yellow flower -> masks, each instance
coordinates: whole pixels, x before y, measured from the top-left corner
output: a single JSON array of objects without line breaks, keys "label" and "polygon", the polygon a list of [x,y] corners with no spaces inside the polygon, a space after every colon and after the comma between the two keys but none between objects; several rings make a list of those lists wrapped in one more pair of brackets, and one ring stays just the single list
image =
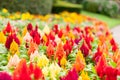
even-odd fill
[{"label": "yellow flower", "polygon": [[74,34],[70,31],[69,36],[70,38],[75,39],[75,38]]},{"label": "yellow flower", "polygon": [[50,74],[50,76],[51,80],[55,80],[55,77],[58,75],[61,70],[60,66],[55,62],[56,63],[52,63],[49,68]]},{"label": "yellow flower", "polygon": [[9,11],[7,9],[3,8],[2,11],[3,13],[7,13]]},{"label": "yellow flower", "polygon": [[81,51],[78,51],[77,56],[76,54],[76,58],[80,58],[85,64],[85,60],[83,55]]},{"label": "yellow flower", "polygon": [[87,72],[83,71],[82,71],[81,75],[80,75],[78,80],[90,80],[89,76],[88,76]]},{"label": "yellow flower", "polygon": [[38,60],[37,63],[37,65],[41,68],[42,68],[49,64],[49,60],[48,59],[45,55],[41,55]]},{"label": "yellow flower", "polygon": [[43,40],[46,44],[47,41],[47,39],[46,35],[43,35]]},{"label": "yellow flower", "polygon": [[25,36],[27,32],[27,28],[25,26],[22,33],[22,36]]},{"label": "yellow flower", "polygon": [[17,36],[20,41],[20,44],[22,44],[22,38],[19,33],[18,36]]},{"label": "yellow flower", "polygon": [[29,12],[24,13],[22,14],[22,18],[20,19],[25,20],[31,20],[33,18],[33,14],[32,16]]},{"label": "yellow flower", "polygon": [[4,44],[6,40],[6,38],[2,31],[0,33],[0,43],[3,43]]},{"label": "yellow flower", "polygon": [[64,35],[61,37],[61,40],[64,42],[62,43],[66,43],[66,39]]},{"label": "yellow flower", "polygon": [[13,56],[16,52],[18,55],[19,51],[19,48],[17,43],[13,40],[10,46],[10,52]]},{"label": "yellow flower", "polygon": [[60,62],[60,65],[63,67],[61,68],[65,68],[66,62],[67,64],[66,56],[63,56]]}]

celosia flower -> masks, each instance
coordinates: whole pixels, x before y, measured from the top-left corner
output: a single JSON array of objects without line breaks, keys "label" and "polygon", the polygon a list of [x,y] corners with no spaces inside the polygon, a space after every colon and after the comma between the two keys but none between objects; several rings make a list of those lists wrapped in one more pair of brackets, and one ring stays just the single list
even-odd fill
[{"label": "celosia flower", "polygon": [[76,70],[78,72],[84,69],[85,65],[86,65],[85,60],[82,53],[80,52],[82,51],[78,51],[78,53],[77,53],[75,62],[73,66]]},{"label": "celosia flower", "polygon": [[78,80],[82,80],[80,79],[85,80],[90,80],[89,76],[88,76],[87,72],[83,71],[82,71],[81,75],[80,75]]},{"label": "celosia flower", "polygon": [[60,61],[60,64],[62,68],[66,68],[65,67],[67,63],[67,60],[65,54]]},{"label": "celosia flower", "polygon": [[33,27],[31,23],[30,22],[27,26],[27,30],[30,31],[34,28]]},{"label": "celosia flower", "polygon": [[100,46],[98,46],[97,51],[94,55],[93,58],[94,61],[97,62],[99,61],[99,59],[103,53],[102,51],[102,47]]},{"label": "celosia flower", "polygon": [[27,67],[26,60],[24,59],[22,59],[16,68],[13,73],[12,80],[30,80],[34,79],[35,80],[40,80],[38,79],[44,80],[44,78],[42,72],[40,68],[37,67],[39,66],[33,65],[31,62],[29,67],[28,65]]},{"label": "celosia flower", "polygon": [[110,41],[110,42],[112,46],[112,51],[114,51],[115,52],[118,48],[118,46],[114,39],[112,38]]},{"label": "celosia flower", "polygon": [[6,39],[6,38],[2,31],[0,33],[0,43],[5,43]]},{"label": "celosia flower", "polygon": [[7,65],[9,67],[7,68],[16,67],[17,66],[20,60],[17,54],[14,54],[13,57],[11,56],[9,61]]},{"label": "celosia flower", "polygon": [[56,33],[54,34],[58,34],[59,30],[59,27],[56,23],[53,28],[53,31]]},{"label": "celosia flower", "polygon": [[105,74],[104,69],[106,66],[107,65],[106,62],[104,55],[101,55],[101,56],[98,62],[97,61],[96,69],[97,73],[100,78],[103,78]]},{"label": "celosia flower", "polygon": [[73,70],[70,70],[66,76],[60,78],[60,80],[78,80],[78,74],[76,70],[75,69],[71,69]]},{"label": "celosia flower", "polygon": [[50,33],[50,29],[49,29],[48,25],[45,25],[44,30],[43,28],[43,32],[46,34],[49,34]]},{"label": "celosia flower", "polygon": [[3,13],[7,13],[9,11],[5,8],[3,8],[2,11]]},{"label": "celosia flower", "polygon": [[28,42],[32,41],[32,38],[28,32],[27,32],[25,36],[24,35],[23,40],[26,40],[24,41]]},{"label": "celosia flower", "polygon": [[0,80],[12,80],[12,77],[6,72],[0,72]]},{"label": "celosia flower", "polygon": [[32,36],[34,42],[39,45],[41,40],[40,39],[41,37],[39,33],[38,32],[38,26],[36,26],[35,29],[30,31],[30,35]]},{"label": "celosia flower", "polygon": [[10,33],[11,31],[12,33],[12,28],[9,22],[8,23],[6,27],[3,31],[5,35]]},{"label": "celosia flower", "polygon": [[31,55],[29,54],[34,53],[34,51],[38,50],[38,45],[36,43],[32,42],[30,42],[30,45],[28,51],[28,55]]},{"label": "celosia flower", "polygon": [[17,34],[12,34],[8,36],[6,42],[5,41],[5,46],[8,50],[9,49],[11,44],[13,41],[14,40],[19,46],[20,44],[20,42],[16,35]]},{"label": "celosia flower", "polygon": [[49,66],[50,76],[51,79],[54,80],[60,72],[61,70],[60,66],[55,62],[53,63]]},{"label": "celosia flower", "polygon": [[41,55],[38,59],[37,64],[40,68],[42,68],[49,64],[49,60],[48,59],[45,55]]},{"label": "celosia flower", "polygon": [[81,47],[80,48],[80,49],[84,55],[86,57],[89,53],[89,48],[85,41],[84,41]]},{"label": "celosia flower", "polygon": [[106,66],[105,68],[104,66],[104,71],[106,75],[106,76],[105,80],[117,80],[117,78],[118,70],[115,68],[110,67],[112,66]]},{"label": "celosia flower", "polygon": [[69,55],[70,54],[72,50],[72,46],[71,42],[67,40],[63,47],[65,52],[66,52],[66,55]]},{"label": "celosia flower", "polygon": [[24,27],[22,32],[22,36],[25,36],[27,32],[27,29],[28,28]]},{"label": "celosia flower", "polygon": [[33,52],[35,53],[31,53],[30,56],[30,60],[31,62],[35,62],[37,58],[37,61],[40,56],[40,55],[39,53],[37,49],[36,51]]},{"label": "celosia flower", "polygon": [[52,44],[50,42],[49,44],[46,51],[48,57],[51,58],[52,58],[52,57],[54,54],[54,48]]},{"label": "celosia flower", "polygon": [[10,52],[12,55],[16,53],[18,54],[19,52],[19,48],[17,43],[13,40],[10,46]]},{"label": "celosia flower", "polygon": [[59,43],[56,50],[55,57],[57,59],[60,61],[64,55],[65,54],[64,51],[62,43]]}]

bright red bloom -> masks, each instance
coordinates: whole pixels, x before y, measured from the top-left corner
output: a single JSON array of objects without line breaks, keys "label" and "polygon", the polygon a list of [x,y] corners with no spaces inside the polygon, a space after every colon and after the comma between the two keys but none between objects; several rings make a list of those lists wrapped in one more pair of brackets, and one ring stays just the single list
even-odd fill
[{"label": "bright red bloom", "polygon": [[72,45],[71,45],[69,40],[67,40],[63,47],[66,52],[66,55],[69,55],[71,53],[72,49]]},{"label": "bright red bloom", "polygon": [[110,66],[106,66],[104,69],[106,75],[106,79],[104,80],[117,80],[117,76],[118,70],[114,68],[113,68]]},{"label": "bright red bloom", "polygon": [[100,46],[98,46],[97,51],[94,55],[93,58],[94,61],[97,62],[98,62],[102,54],[103,54]]},{"label": "bright red bloom", "polygon": [[61,38],[63,34],[63,30],[61,29],[58,33],[58,37]]},{"label": "bright red bloom", "polygon": [[8,23],[6,27],[3,32],[5,34],[12,32],[12,28],[9,22]]},{"label": "bright red bloom", "polygon": [[66,31],[69,32],[70,30],[70,26],[68,24],[66,27]]},{"label": "bright red bloom", "polygon": [[75,69],[71,69],[73,70],[70,70],[66,76],[60,78],[60,80],[78,80],[78,74],[76,70]]},{"label": "bright red bloom", "polygon": [[87,42],[83,42],[82,47],[81,45],[80,49],[84,55],[86,57],[89,53],[89,48],[87,44],[85,43]]},{"label": "bright red bloom", "polygon": [[12,34],[8,36],[6,42],[5,41],[5,46],[8,50],[9,49],[11,44],[13,40],[19,45],[20,45],[20,41],[16,35],[17,34]]},{"label": "bright red bloom", "polygon": [[50,40],[55,40],[55,33],[52,31],[51,31],[48,36]]},{"label": "bright red bloom", "polygon": [[33,27],[31,23],[30,22],[27,26],[27,30],[30,31],[34,28]]},{"label": "bright red bloom", "polygon": [[112,46],[112,51],[114,51],[115,52],[118,48],[118,46],[114,39],[112,38],[110,41],[110,42]]},{"label": "bright red bloom", "polygon": [[39,45],[41,40],[40,39],[41,37],[39,33],[38,32],[38,27],[37,25],[35,29],[30,31],[30,35],[32,36],[34,42]]},{"label": "bright red bloom", "polygon": [[107,66],[106,61],[104,56],[102,55],[97,63],[96,68],[97,73],[100,78],[103,78],[105,74],[104,68]]},{"label": "bright red bloom", "polygon": [[55,26],[54,24],[53,31],[56,33],[54,34],[58,34],[59,30],[59,26],[56,24]]}]

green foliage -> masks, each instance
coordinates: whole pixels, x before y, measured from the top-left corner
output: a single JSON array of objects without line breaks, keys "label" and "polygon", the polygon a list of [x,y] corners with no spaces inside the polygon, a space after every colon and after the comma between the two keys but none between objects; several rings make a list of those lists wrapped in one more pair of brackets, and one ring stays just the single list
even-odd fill
[{"label": "green foliage", "polygon": [[82,7],[83,6],[79,4],[78,6],[78,4],[74,4],[64,1],[62,1],[58,0],[58,2],[57,0],[55,4],[53,4],[53,8],[52,12],[54,13],[58,13],[64,11],[74,12],[78,12],[79,13],[81,11]]},{"label": "green foliage", "polygon": [[118,6],[117,2],[110,0],[84,0],[82,4],[83,4],[85,10],[97,13],[101,13],[111,17],[117,17],[117,16],[119,12],[119,4]]},{"label": "green foliage", "polygon": [[17,11],[24,12],[28,11],[35,14],[46,14],[51,12],[53,0],[0,0],[0,8],[3,9],[1,8],[6,8],[11,12],[16,12]]}]

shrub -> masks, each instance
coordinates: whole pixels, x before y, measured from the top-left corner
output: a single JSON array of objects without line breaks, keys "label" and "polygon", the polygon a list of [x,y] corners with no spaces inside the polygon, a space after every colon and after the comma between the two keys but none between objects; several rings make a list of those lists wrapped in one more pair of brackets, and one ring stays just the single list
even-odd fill
[{"label": "shrub", "polygon": [[32,13],[39,14],[45,14],[50,13],[52,8],[52,4],[53,0],[0,0],[0,8],[3,9],[1,8],[6,8],[11,12],[16,12],[17,11],[24,12],[28,11]]},{"label": "shrub", "polygon": [[88,11],[99,13],[101,13],[107,15],[111,17],[116,17],[118,15],[119,11],[119,4],[118,6],[117,2],[110,0],[84,0],[82,4],[83,4],[83,8]]}]

